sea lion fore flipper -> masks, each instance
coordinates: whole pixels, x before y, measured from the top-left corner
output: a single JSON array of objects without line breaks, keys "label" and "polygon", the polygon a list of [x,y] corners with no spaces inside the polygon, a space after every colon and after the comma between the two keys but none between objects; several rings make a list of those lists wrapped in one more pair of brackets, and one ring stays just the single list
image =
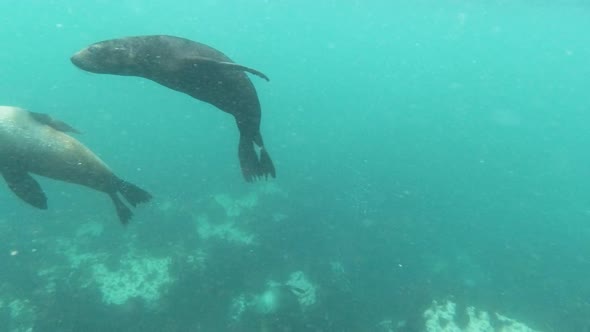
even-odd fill
[{"label": "sea lion fore flipper", "polygon": [[47,209],[47,200],[46,196],[38,182],[29,174],[23,171],[9,171],[1,173],[10,189],[20,198],[29,204],[40,209]]},{"label": "sea lion fore flipper", "polygon": [[194,65],[203,64],[218,66],[221,68],[233,70],[240,70],[251,73],[264,79],[269,82],[268,76],[261,72],[252,68],[237,64],[236,63],[220,61],[213,59],[205,57],[197,56],[192,56],[187,58],[186,57],[186,61]]},{"label": "sea lion fore flipper", "polygon": [[48,115],[43,113],[29,112],[32,118],[38,122],[51,127],[56,130],[63,132],[70,132],[80,134],[80,132],[71,126],[61,121],[54,119]]},{"label": "sea lion fore flipper", "polygon": [[260,77],[267,81],[271,80],[263,73],[259,71],[252,68],[241,65],[235,63],[225,62],[219,62],[217,63],[225,68],[231,69],[242,70],[250,73]]}]

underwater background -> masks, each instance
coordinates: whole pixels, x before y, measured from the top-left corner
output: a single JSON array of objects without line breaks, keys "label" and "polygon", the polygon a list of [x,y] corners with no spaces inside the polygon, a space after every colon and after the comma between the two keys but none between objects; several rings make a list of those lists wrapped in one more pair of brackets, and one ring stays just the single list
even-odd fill
[{"label": "underwater background", "polygon": [[[0,190],[0,331],[444,331],[461,331],[487,316],[470,314],[469,308],[488,313],[491,326],[501,324],[492,313],[500,313],[537,331],[590,331],[590,129],[590,42],[590,3],[583,1],[419,1],[270,1],[4,0],[0,3],[0,104],[18,106],[63,120],[83,133],[75,136],[101,157],[119,176],[153,193],[153,202],[134,209],[135,217],[127,227],[120,225],[108,196],[82,187],[38,177],[49,199],[48,211],[35,210],[18,199],[7,187]],[[262,136],[277,169],[277,179],[250,184],[242,180],[237,157],[238,132],[233,118],[214,107],[141,78],[90,74],[71,65],[69,57],[80,49],[100,40],[147,34],[168,34],[187,38],[216,47],[238,63],[258,69],[270,77],[270,83],[250,75],[262,104]],[[448,313],[457,306],[457,314],[444,323],[429,320],[428,310],[446,308]]]}]

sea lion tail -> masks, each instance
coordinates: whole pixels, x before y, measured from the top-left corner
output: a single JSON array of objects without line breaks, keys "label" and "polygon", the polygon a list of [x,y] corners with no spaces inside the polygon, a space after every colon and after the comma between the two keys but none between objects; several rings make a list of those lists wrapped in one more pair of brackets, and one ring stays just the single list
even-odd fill
[{"label": "sea lion tail", "polygon": [[[239,148],[239,156],[240,164],[243,176],[247,182],[251,182],[261,177],[267,178],[269,175],[274,178],[276,177],[276,172],[270,156],[264,147],[260,135],[259,135],[254,139],[245,135],[240,135]],[[261,148],[260,153],[260,159],[257,155],[254,146],[254,142]]]}]

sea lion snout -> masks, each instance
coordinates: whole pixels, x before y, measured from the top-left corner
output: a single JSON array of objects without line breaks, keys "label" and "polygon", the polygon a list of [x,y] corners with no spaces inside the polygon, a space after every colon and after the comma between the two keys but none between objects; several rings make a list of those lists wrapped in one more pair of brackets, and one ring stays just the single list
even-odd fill
[{"label": "sea lion snout", "polygon": [[75,66],[83,70],[94,73],[107,73],[123,75],[133,75],[135,69],[134,60],[129,48],[124,45],[106,42],[102,42],[93,44],[75,53],[70,59]]},{"label": "sea lion snout", "polygon": [[91,65],[91,61],[88,61],[89,56],[90,52],[89,48],[85,48],[77,52],[72,56],[71,55],[70,61],[77,67],[84,70],[92,71],[93,69]]},{"label": "sea lion snout", "polygon": [[104,72],[104,67],[106,63],[109,63],[109,61],[113,61],[112,56],[107,48],[106,48],[101,44],[93,44],[76,52],[70,59],[73,64],[77,67],[84,70],[97,73],[101,73]]},{"label": "sea lion snout", "polygon": [[83,58],[84,60],[84,56],[87,51],[86,49],[82,49],[74,54],[75,55],[71,56],[70,60],[75,66],[80,68],[83,69],[84,63]]}]

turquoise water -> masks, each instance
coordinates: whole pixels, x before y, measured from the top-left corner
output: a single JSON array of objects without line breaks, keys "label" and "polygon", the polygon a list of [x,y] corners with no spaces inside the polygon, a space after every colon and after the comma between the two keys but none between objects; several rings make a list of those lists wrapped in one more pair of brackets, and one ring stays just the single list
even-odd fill
[{"label": "turquoise water", "polygon": [[[101,157],[121,177],[153,193],[154,201],[137,208],[131,225],[122,228],[107,196],[78,186],[38,178],[49,198],[48,211],[37,211],[17,199],[7,188],[0,192],[0,331],[199,331],[425,331],[423,312],[435,301],[450,301],[510,317],[540,331],[587,331],[590,327],[590,193],[588,141],[590,64],[590,5],[583,1],[187,1],[4,1],[0,2],[0,103],[50,114],[84,132],[76,137]],[[259,70],[270,77],[270,83],[251,76],[262,104],[262,136],[277,168],[277,180],[249,185],[242,180],[237,158],[238,133],[231,117],[213,107],[140,78],[88,74],[71,65],[68,57],[83,47],[100,40],[142,34],[170,34],[192,39],[220,49],[236,62]],[[456,319],[466,323],[465,313]]]}]

